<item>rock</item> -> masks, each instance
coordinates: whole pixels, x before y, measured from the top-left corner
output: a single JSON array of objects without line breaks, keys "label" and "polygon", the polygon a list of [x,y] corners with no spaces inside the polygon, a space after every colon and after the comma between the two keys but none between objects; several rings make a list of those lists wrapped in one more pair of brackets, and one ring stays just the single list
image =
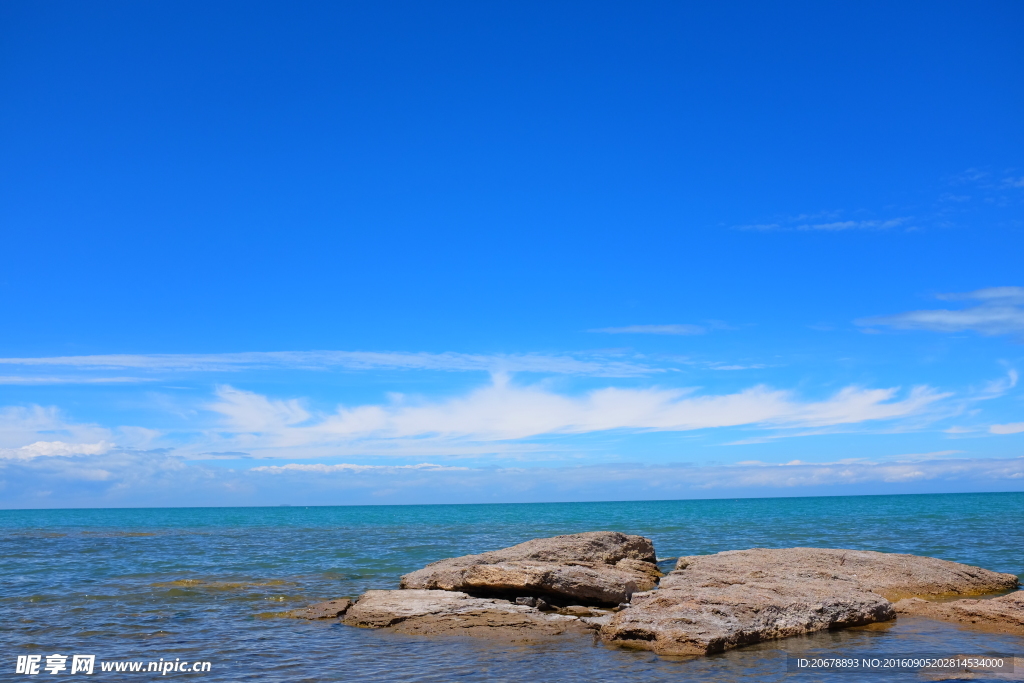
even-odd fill
[{"label": "rock", "polygon": [[787,637],[822,630],[854,626],[893,619],[895,614],[890,603],[882,597],[851,584],[846,586],[820,580],[781,581],[777,580],[755,580],[725,584],[707,579],[686,587],[682,585],[634,595],[630,608],[617,612],[601,630],[602,638],[608,643],[630,648],[649,650],[666,655],[699,655],[713,653],[770,639]]},{"label": "rock", "polygon": [[620,560],[614,565],[618,569],[632,571],[650,576],[655,582],[663,576],[656,563],[631,558],[627,557]]},{"label": "rock", "polygon": [[978,594],[1003,590],[1017,585],[1017,577],[933,558],[862,551],[806,548],[756,549],[679,558],[675,570],[665,577],[658,591],[634,594],[628,608],[617,613],[601,631],[603,639],[610,643],[672,655],[706,654],[765,640],[892,619],[896,614],[889,600],[920,595],[931,597]]},{"label": "rock", "polygon": [[662,587],[672,586],[688,570],[716,573],[724,582],[739,577],[754,577],[782,574],[830,580],[851,580],[892,601],[910,597],[936,598],[981,595],[1010,590],[1018,586],[1018,577],[967,565],[929,557],[869,551],[812,548],[758,549],[722,552],[715,555],[682,557],[677,562],[676,571],[670,573],[661,583]]},{"label": "rock", "polygon": [[531,597],[520,597],[516,598],[515,603],[519,605],[523,605],[536,608],[539,610],[547,610],[552,607],[542,598],[529,596]]},{"label": "rock", "polygon": [[339,617],[345,613],[353,604],[350,599],[344,598],[314,604],[303,608],[290,611],[286,615],[289,617],[313,620],[328,619],[334,619]]},{"label": "rock", "polygon": [[[669,655],[703,655],[770,639],[891,620],[897,616],[891,600],[967,596],[1003,591],[1018,586],[1018,577],[933,558],[863,551],[805,548],[747,550],[678,558],[676,569],[660,581],[652,543],[646,538],[611,532],[594,532],[535,540],[498,551],[443,560],[401,577],[402,591],[370,590],[343,615],[345,625],[389,629],[408,634],[489,636],[517,642],[597,630],[607,643]],[[902,600],[901,613],[935,612],[953,620],[996,622],[1000,629],[1021,628],[1020,594],[991,600],[961,600],[951,603]]]},{"label": "rock", "polygon": [[963,599],[945,602],[932,602],[916,598],[910,598],[898,601],[894,606],[898,614],[920,616],[951,622],[969,628],[1020,635],[1024,635],[1024,590],[989,599]]},{"label": "rock", "polygon": [[614,615],[610,613],[597,616],[587,617],[581,617],[579,620],[589,627],[595,630],[599,630],[603,627],[608,624],[613,616]]},{"label": "rock", "polygon": [[402,577],[401,588],[408,589],[462,591],[479,596],[508,597],[542,597],[553,604],[580,603],[603,605],[614,605],[628,600],[633,593],[654,588],[660,575],[656,565],[654,549],[650,539],[614,532],[589,532],[534,540],[497,551],[442,560]]},{"label": "rock", "polygon": [[497,638],[513,642],[523,642],[571,634],[578,635],[586,632],[588,627],[575,617],[540,611],[533,607],[515,604],[509,601],[474,597],[462,592],[439,590],[404,589],[400,590],[369,590],[345,614],[343,621],[347,625],[368,628],[388,628],[399,633],[422,635],[458,635]]},{"label": "rock", "polygon": [[581,605],[570,605],[557,610],[561,614],[579,617],[589,617],[594,616],[595,613],[589,608]]}]

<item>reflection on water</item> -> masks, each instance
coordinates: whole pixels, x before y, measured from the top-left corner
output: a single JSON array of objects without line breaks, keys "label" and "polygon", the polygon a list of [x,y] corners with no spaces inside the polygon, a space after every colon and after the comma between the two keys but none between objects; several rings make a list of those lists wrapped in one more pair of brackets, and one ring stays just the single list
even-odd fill
[{"label": "reflection on water", "polygon": [[[204,681],[539,681],[820,680],[821,673],[786,673],[786,654],[797,652],[860,656],[870,654],[1024,653],[1024,639],[963,630],[935,621],[905,618],[893,623],[764,643],[705,658],[663,658],[644,652],[609,649],[589,637],[521,647],[468,639],[427,639],[274,617],[315,600],[357,595],[368,588],[394,588],[400,575],[442,557],[494,549],[539,536],[607,528],[652,536],[661,557],[761,546],[780,547],[799,545],[861,548],[931,555],[1021,574],[1024,569],[1024,528],[1005,521],[1024,518],[1024,494],[976,495],[476,506],[38,511],[0,512],[0,640],[4,645],[0,676],[12,674],[15,654],[96,654],[98,658],[210,660],[214,668]],[[924,680],[913,673],[832,674],[839,680]]]}]

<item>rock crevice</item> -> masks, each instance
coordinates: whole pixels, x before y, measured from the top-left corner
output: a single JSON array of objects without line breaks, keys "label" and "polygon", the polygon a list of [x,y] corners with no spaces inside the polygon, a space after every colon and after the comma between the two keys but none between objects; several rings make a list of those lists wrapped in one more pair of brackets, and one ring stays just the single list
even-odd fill
[{"label": "rock crevice", "polygon": [[401,577],[400,588],[458,591],[477,596],[513,599],[517,597],[540,597],[552,604],[586,604],[612,606],[628,601],[633,593],[654,588],[660,575],[652,542],[644,537],[612,532],[589,532],[534,540],[496,551],[441,560]]}]

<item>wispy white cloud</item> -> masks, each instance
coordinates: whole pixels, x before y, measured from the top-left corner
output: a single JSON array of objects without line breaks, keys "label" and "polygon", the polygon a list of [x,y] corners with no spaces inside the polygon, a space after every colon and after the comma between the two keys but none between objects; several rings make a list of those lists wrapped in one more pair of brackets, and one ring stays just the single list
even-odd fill
[{"label": "wispy white cloud", "polygon": [[685,324],[666,324],[664,325],[635,325],[620,327],[612,327],[587,330],[590,332],[596,333],[619,334],[643,334],[666,335],[700,335],[707,332],[707,328],[701,325]]},{"label": "wispy white cloud", "polygon": [[955,185],[972,185],[979,189],[991,191],[1010,189],[1024,188],[1024,177],[1011,175],[1014,169],[1007,169],[998,172],[973,168],[950,178],[950,184]]},{"label": "wispy white cloud", "polygon": [[294,464],[240,470],[210,467],[188,462],[165,452],[114,451],[73,457],[47,456],[24,460],[0,460],[0,486],[5,487],[1,507],[43,507],[290,504],[422,503],[654,499],[714,497],[737,495],[801,495],[838,492],[1024,490],[1024,457],[1003,459],[935,457],[876,462],[864,460],[819,463],[794,461],[784,464],[754,463],[720,466],[606,464],[593,466],[532,468],[450,467],[425,463],[409,466]]},{"label": "wispy white cloud", "polygon": [[1007,372],[1006,377],[987,382],[972,398],[975,400],[987,400],[1001,397],[1018,385],[1019,375],[1016,370],[1011,368]]},{"label": "wispy white cloud", "polygon": [[64,416],[61,410],[53,406],[28,405],[0,407],[0,459],[10,459],[23,460],[47,456],[95,455],[115,449],[118,445],[140,448],[150,448],[162,435],[160,431],[138,426],[121,426],[109,428],[100,425],[73,421]]},{"label": "wispy white cloud", "polygon": [[931,460],[956,456],[962,456],[966,451],[953,449],[951,450],[946,450],[923,453],[900,454],[873,459],[877,461],[895,461],[910,462]]},{"label": "wispy white cloud", "polygon": [[0,376],[0,385],[45,385],[68,384],[129,384],[153,381],[153,378],[131,377],[103,377],[75,376]]},{"label": "wispy white cloud", "polygon": [[979,305],[957,310],[940,309],[932,310],[920,310],[891,315],[869,317],[856,320],[855,324],[866,328],[881,327],[908,330],[924,330],[942,332],[955,332],[972,331],[989,336],[1024,333],[1024,287],[993,287],[966,293],[944,294],[937,298],[954,301],[977,301]]},{"label": "wispy white cloud", "polygon": [[1015,174],[1020,170],[1006,169],[999,171],[979,169],[968,169],[962,173],[944,179],[949,189],[938,194],[931,207],[919,204],[913,207],[850,211],[834,210],[784,216],[731,226],[735,230],[759,232],[805,232],[828,233],[899,230],[907,232],[942,226],[948,228],[956,225],[967,228],[969,214],[983,209],[1002,209],[1019,206],[1021,195],[1016,191],[1024,187],[1024,177]]},{"label": "wispy white cloud", "polygon": [[[255,369],[327,370],[332,369],[365,370],[426,370],[452,372],[527,372],[615,377],[631,377],[649,375],[664,370],[636,360],[612,354],[494,354],[371,352],[345,351],[300,351],[296,352],[258,352],[211,354],[157,354],[135,355],[120,354],[26,358],[0,358],[0,365],[30,367],[71,367],[83,370],[128,370],[178,372],[232,372]],[[100,381],[100,377],[87,381]]]},{"label": "wispy white cloud", "polygon": [[1024,479],[1024,458],[1006,459],[962,459],[942,458],[931,460],[916,460],[904,462],[856,462],[818,463],[796,462],[779,465],[759,465],[712,468],[705,468],[700,486],[706,488],[755,487],[789,488],[861,484],[870,482],[887,483],[905,483],[962,477],[973,479]]},{"label": "wispy white cloud", "polygon": [[989,427],[989,431],[993,434],[1002,435],[1015,434],[1024,432],[1024,422],[1016,422],[1018,423],[1000,424],[996,424]]},{"label": "wispy white cloud", "polygon": [[101,441],[93,444],[79,443],[68,443],[60,441],[38,441],[31,444],[17,448],[0,448],[0,458],[26,460],[38,457],[59,456],[97,455],[106,453],[116,446],[111,442]]},{"label": "wispy white cloud", "polygon": [[977,427],[970,427],[959,425],[955,425],[943,430],[943,433],[955,436],[957,435],[972,434],[982,430]]},{"label": "wispy white cloud", "polygon": [[334,413],[312,413],[298,399],[278,400],[225,385],[217,390],[217,400],[206,407],[223,417],[217,432],[220,443],[209,448],[272,452],[284,448],[294,455],[305,449],[320,456],[315,447],[389,443],[389,450],[402,443],[422,451],[432,443],[435,452],[444,453],[454,444],[524,440],[547,435],[580,434],[618,430],[647,431],[687,431],[723,427],[752,426],[770,429],[821,427],[901,418],[921,413],[951,395],[925,387],[915,387],[901,397],[897,388],[875,389],[848,387],[821,401],[802,400],[791,392],[760,386],[725,395],[698,395],[694,390],[653,388],[604,388],[577,396],[556,393],[542,384],[518,385],[499,375],[493,383],[463,395],[439,401],[415,400],[395,395],[389,403],[338,408]]},{"label": "wispy white cloud", "polygon": [[278,434],[313,417],[303,406],[299,399],[273,400],[256,393],[238,390],[229,386],[218,387],[217,394],[220,400],[207,408],[217,412],[226,418],[226,423],[233,431],[272,434]]},{"label": "wispy white cloud", "polygon": [[751,364],[747,365],[739,364],[709,363],[706,367],[711,370],[726,371],[733,371],[757,369],[762,369],[768,367],[766,364]]},{"label": "wispy white cloud", "polygon": [[0,488],[5,492],[0,507],[56,507],[103,506],[126,499],[134,506],[183,505],[187,486],[203,490],[203,503],[210,505],[223,505],[224,495],[237,486],[231,481],[221,478],[214,487],[208,486],[219,478],[214,469],[188,466],[182,459],[161,451],[139,451],[99,448],[96,453],[39,454],[31,458],[0,458]]},{"label": "wispy white cloud", "polygon": [[903,217],[884,220],[851,220],[804,224],[796,226],[794,230],[813,231],[830,231],[867,230],[883,230],[903,226],[909,218]]},{"label": "wispy white cloud", "polygon": [[290,463],[282,466],[266,466],[254,467],[249,471],[276,474],[292,473],[296,472],[326,474],[349,472],[392,472],[404,470],[439,471],[470,471],[468,467],[445,466],[431,463],[423,463],[412,465],[362,465],[345,463],[329,465],[325,464],[304,464]]},{"label": "wispy white cloud", "polygon": [[[593,466],[546,468],[544,472],[557,473],[557,480],[566,485],[602,482],[621,482],[641,480],[651,488],[727,489],[750,488],[786,489],[871,483],[904,483],[963,477],[969,479],[1024,479],[1024,457],[1008,459],[950,458],[958,450],[931,454],[917,454],[877,461],[862,459],[820,463],[795,460],[784,463],[769,463],[753,461],[731,465],[694,466],[610,464]],[[366,467],[357,469],[347,464],[334,469],[324,469],[332,466],[298,465],[279,467],[257,467],[249,471],[274,474],[293,473],[336,474],[373,472],[383,474],[401,469],[417,469],[468,473],[474,477],[488,471],[500,479],[521,474],[537,476],[535,471],[512,468],[446,468],[433,466],[387,467]]]},{"label": "wispy white cloud", "polygon": [[26,444],[49,440],[56,436],[70,443],[93,443],[111,440],[111,431],[97,425],[77,423],[66,420],[57,407],[29,406],[9,406],[0,408],[0,447],[20,447]]},{"label": "wispy white cloud", "polygon": [[1024,287],[1008,286],[994,287],[980,289],[964,293],[943,293],[936,295],[937,299],[960,301],[968,300],[997,301],[1003,303],[1016,303],[1020,304],[1024,303]]},{"label": "wispy white cloud", "polygon": [[866,231],[875,231],[893,229],[902,227],[907,228],[910,217],[898,217],[886,219],[856,220],[839,218],[839,212],[831,212],[822,214],[793,216],[771,222],[747,224],[735,226],[737,230],[766,232],[781,231],[801,231],[838,232],[859,230]]}]

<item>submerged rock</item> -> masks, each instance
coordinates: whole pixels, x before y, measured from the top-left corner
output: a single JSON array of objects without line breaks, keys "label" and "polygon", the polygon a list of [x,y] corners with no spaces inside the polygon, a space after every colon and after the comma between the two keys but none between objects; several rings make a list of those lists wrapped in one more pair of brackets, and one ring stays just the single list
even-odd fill
[{"label": "submerged rock", "polygon": [[603,639],[609,643],[672,655],[707,654],[766,640],[893,619],[896,615],[890,600],[913,596],[974,595],[1016,587],[1018,577],[933,558],[863,551],[807,548],[756,549],[678,558],[676,569],[664,578],[658,591],[634,594],[629,608],[618,612],[601,631]]},{"label": "submerged rock", "polygon": [[408,589],[463,591],[471,594],[504,597],[541,597],[553,603],[583,603],[601,605],[615,605],[628,600],[633,593],[654,588],[661,573],[657,569],[653,545],[649,539],[617,532],[589,532],[533,540],[502,550],[441,560],[402,577],[401,588]]},{"label": "submerged rock", "polygon": [[963,599],[945,602],[933,602],[915,598],[902,599],[894,605],[898,614],[920,616],[952,622],[965,627],[996,632],[1024,635],[1024,590],[989,599]]},{"label": "submerged rock", "polygon": [[300,609],[293,610],[285,614],[290,617],[312,620],[329,619],[334,619],[340,617],[350,608],[353,603],[351,599],[343,598],[314,604]]},{"label": "submerged rock", "polygon": [[406,589],[402,590],[369,590],[345,613],[343,624],[367,628],[388,628],[399,633],[422,635],[458,635],[496,638],[507,641],[520,642],[587,632],[588,626],[575,617],[541,611],[533,607],[516,604],[506,600],[478,598],[456,591]]},{"label": "submerged rock", "polygon": [[559,614],[562,614],[579,617],[589,617],[596,616],[602,613],[594,610],[585,606],[577,605],[571,605],[558,609]]}]

